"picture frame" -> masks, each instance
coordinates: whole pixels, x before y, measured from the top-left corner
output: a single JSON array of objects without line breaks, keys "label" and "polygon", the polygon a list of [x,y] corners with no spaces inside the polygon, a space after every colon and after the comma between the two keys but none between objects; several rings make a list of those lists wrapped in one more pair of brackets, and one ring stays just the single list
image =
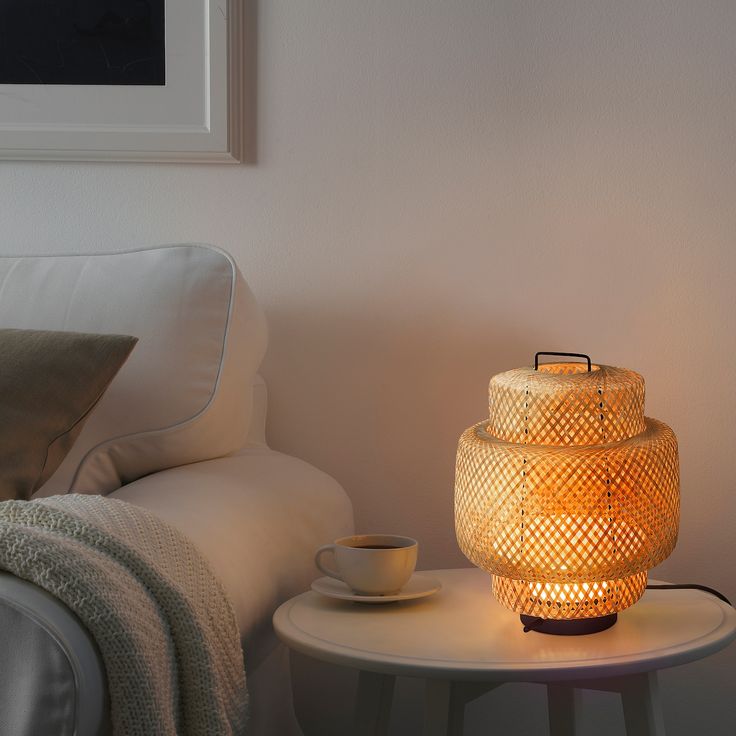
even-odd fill
[{"label": "picture frame", "polygon": [[165,50],[166,82],[162,85],[0,84],[0,160],[97,161],[220,163],[240,163],[245,153],[243,100],[246,92],[243,65],[244,21],[243,0],[165,0]]}]

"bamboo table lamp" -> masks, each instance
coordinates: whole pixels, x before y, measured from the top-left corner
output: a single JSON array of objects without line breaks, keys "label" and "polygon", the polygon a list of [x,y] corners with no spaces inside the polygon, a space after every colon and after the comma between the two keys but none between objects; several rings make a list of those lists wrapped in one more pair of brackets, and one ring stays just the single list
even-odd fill
[{"label": "bamboo table lamp", "polygon": [[[644,379],[633,371],[593,363],[582,353],[536,353],[534,367],[520,368],[492,376],[489,387],[490,417],[462,433],[457,454],[455,493],[456,534],[461,550],[474,564],[492,574],[494,594],[503,605],[520,614],[526,629],[555,634],[584,634],[603,630],[615,624],[618,612],[634,604],[645,591],[648,570],[668,557],[676,544],[679,521],[679,467],[677,441],[673,431],[663,423],[644,416]],[[586,362],[539,363],[540,355],[584,358]]]}]

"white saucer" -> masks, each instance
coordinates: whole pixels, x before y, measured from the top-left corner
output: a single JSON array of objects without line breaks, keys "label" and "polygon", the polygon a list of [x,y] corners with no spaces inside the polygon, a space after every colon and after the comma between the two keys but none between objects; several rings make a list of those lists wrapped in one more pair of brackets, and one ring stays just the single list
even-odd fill
[{"label": "white saucer", "polygon": [[320,577],[311,584],[312,590],[331,598],[364,603],[377,604],[416,599],[432,595],[441,589],[442,585],[438,578],[415,573],[399,592],[389,595],[364,595],[355,593],[345,582],[329,577]]}]

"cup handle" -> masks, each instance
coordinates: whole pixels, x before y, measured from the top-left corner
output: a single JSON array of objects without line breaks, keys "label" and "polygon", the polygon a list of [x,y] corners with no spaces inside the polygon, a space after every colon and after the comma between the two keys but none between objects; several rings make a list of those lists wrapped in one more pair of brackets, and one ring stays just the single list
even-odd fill
[{"label": "cup handle", "polygon": [[319,570],[330,577],[340,580],[342,580],[341,576],[334,570],[324,565],[321,560],[321,556],[326,552],[331,551],[334,555],[335,544],[327,544],[318,549],[315,554],[315,563]]}]

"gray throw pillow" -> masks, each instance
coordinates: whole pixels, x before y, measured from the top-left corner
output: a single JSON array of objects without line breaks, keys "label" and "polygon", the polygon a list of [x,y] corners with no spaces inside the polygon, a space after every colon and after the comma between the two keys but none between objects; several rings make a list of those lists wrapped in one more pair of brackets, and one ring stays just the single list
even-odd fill
[{"label": "gray throw pillow", "polygon": [[65,332],[11,329],[0,329],[0,500],[26,499],[48,479],[72,447],[88,416],[128,357],[137,341],[136,337],[117,335],[101,335]]}]

